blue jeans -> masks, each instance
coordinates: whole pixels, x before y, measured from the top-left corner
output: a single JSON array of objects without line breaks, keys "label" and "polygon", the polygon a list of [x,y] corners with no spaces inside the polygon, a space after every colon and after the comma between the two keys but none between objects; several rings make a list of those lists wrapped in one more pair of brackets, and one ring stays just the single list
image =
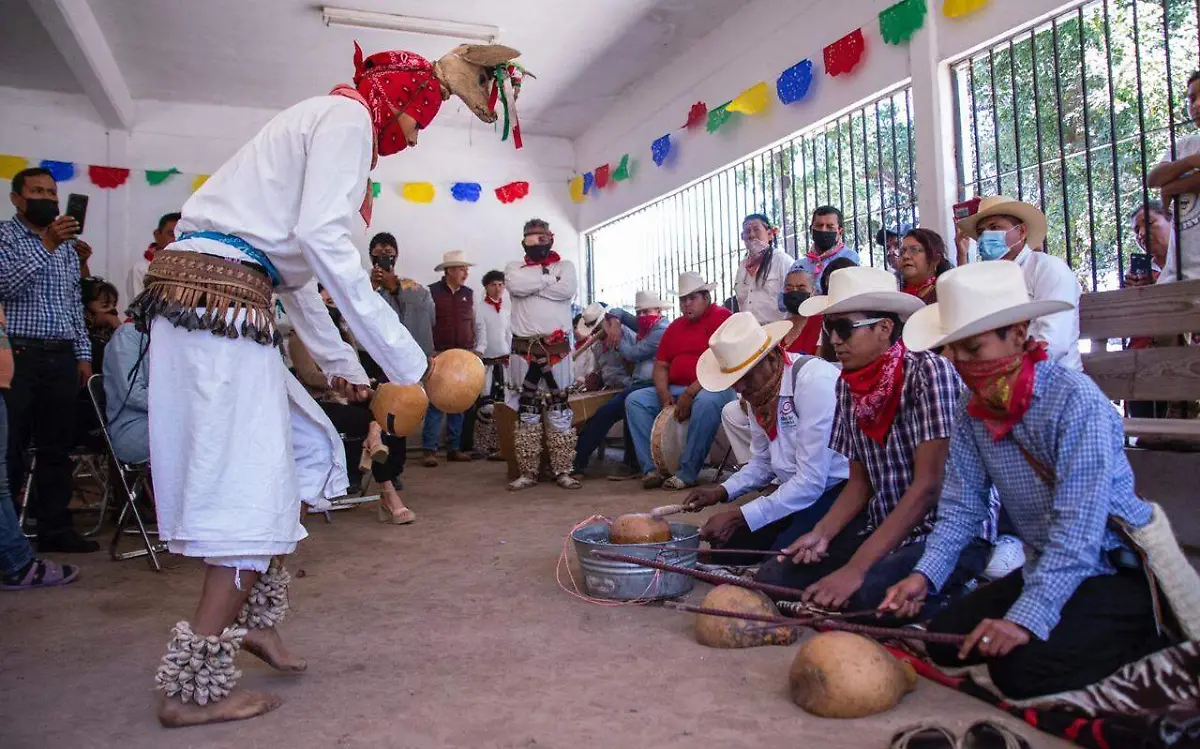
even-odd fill
[{"label": "blue jeans", "polygon": [[[33,558],[31,546],[22,533],[9,487],[6,461],[0,461],[0,575],[8,577],[14,576],[28,565]],[[0,398],[0,445],[7,444],[8,433],[7,414],[4,400]]]},{"label": "blue jeans", "polygon": [[[592,455],[596,453],[612,426],[625,419],[626,402],[630,394],[638,390],[654,387],[650,381],[639,380],[632,383],[597,410],[587,421],[579,432],[574,468],[578,473],[585,470]],[[625,456],[628,461],[631,456]]]},{"label": "blue jeans", "polygon": [[[736,396],[730,388],[717,394],[702,390],[694,400],[689,422],[687,440],[677,477],[686,483],[695,483],[721,423],[721,409]],[[656,388],[645,388],[630,394],[626,401],[626,419],[630,429],[638,459],[643,475],[656,471],[651,455],[650,440],[654,421],[661,409]],[[687,388],[672,385],[668,388],[672,396],[678,398]]]},{"label": "blue jeans", "polygon": [[424,421],[422,436],[422,448],[429,451],[436,451],[438,447],[438,441],[443,415],[447,420],[447,451],[458,451],[460,445],[464,421],[464,414],[445,414],[430,403]]}]

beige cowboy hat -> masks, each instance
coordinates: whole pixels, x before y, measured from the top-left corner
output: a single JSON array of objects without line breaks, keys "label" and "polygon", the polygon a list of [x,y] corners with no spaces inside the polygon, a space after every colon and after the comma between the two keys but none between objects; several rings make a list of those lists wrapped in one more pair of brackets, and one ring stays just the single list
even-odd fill
[{"label": "beige cowboy hat", "polygon": [[697,364],[697,378],[703,388],[711,392],[720,392],[729,388],[741,379],[779,343],[792,327],[792,322],[785,320],[761,326],[751,312],[740,312],[732,315],[721,324],[709,339],[709,348],[700,357]]},{"label": "beige cowboy hat", "polygon": [[665,309],[672,306],[660,299],[656,293],[646,290],[640,290],[636,292],[634,310],[656,309]]},{"label": "beige cowboy hat", "polygon": [[918,297],[898,291],[896,277],[888,271],[871,266],[857,266],[836,270],[830,276],[828,294],[813,296],[804,301],[799,308],[799,315],[806,317],[827,314],[882,311],[895,313],[905,318],[923,307],[924,303]]},{"label": "beige cowboy hat", "polygon": [[1031,248],[1041,247],[1044,243],[1047,231],[1047,220],[1043,212],[1031,204],[1005,196],[1001,195],[981,198],[977,212],[958,222],[957,226],[960,232],[971,239],[978,239],[979,233],[976,226],[982,219],[992,216],[1013,216],[1024,224],[1027,232],[1026,243]]},{"label": "beige cowboy hat", "polygon": [[682,298],[694,293],[705,291],[714,291],[715,285],[705,281],[699,273],[689,271],[680,274],[678,279],[677,296]]},{"label": "beige cowboy hat", "polygon": [[442,262],[434,268],[435,272],[442,271],[448,268],[457,267],[472,267],[475,263],[468,262],[464,251],[458,250],[452,250],[444,253]]},{"label": "beige cowboy hat", "polygon": [[576,327],[576,331],[579,336],[586,337],[592,335],[599,329],[603,322],[607,309],[598,303],[593,303],[585,308]]},{"label": "beige cowboy hat", "polygon": [[1061,300],[1031,300],[1022,269],[1013,261],[998,260],[969,264],[946,272],[937,279],[938,302],[923,308],[911,316],[904,327],[903,338],[905,345],[913,351],[922,351],[943,346],[994,329],[1071,309],[1075,305]]}]

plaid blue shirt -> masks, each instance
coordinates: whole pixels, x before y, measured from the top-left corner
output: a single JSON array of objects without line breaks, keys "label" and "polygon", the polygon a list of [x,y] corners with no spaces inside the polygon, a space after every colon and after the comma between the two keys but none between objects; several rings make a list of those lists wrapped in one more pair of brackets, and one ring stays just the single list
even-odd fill
[{"label": "plaid blue shirt", "polygon": [[[868,520],[867,532],[874,532],[899,503],[913,481],[916,448],[921,442],[950,438],[953,430],[953,417],[956,403],[963,390],[962,382],[953,366],[948,360],[930,352],[907,352],[904,356],[903,389],[897,414],[882,446],[858,429],[848,384],[840,378],[837,385],[838,402],[830,443],[832,449],[864,465],[874,492],[867,506]],[[904,544],[918,540],[931,531],[937,510],[931,509],[922,522],[914,528]]]},{"label": "plaid blue shirt", "polygon": [[80,263],[72,242],[65,243],[54,252],[46,251],[39,236],[14,218],[0,223],[0,301],[5,309],[9,337],[74,341],[74,353],[78,360],[91,360],[91,347],[83,317],[80,276]]},{"label": "plaid blue shirt", "polygon": [[[1048,361],[1036,364],[1033,402],[1009,437],[996,443],[984,425],[966,414],[966,396],[959,405],[937,524],[927,540],[925,552],[914,570],[925,575],[937,591],[945,583],[980,519],[986,514],[991,485],[999,489],[1000,500],[1027,550],[1023,592],[1005,616],[1044,641],[1059,621],[1062,607],[1086,578],[1115,573],[1106,553],[1123,545],[1107,524],[1110,517],[1119,518],[1138,528],[1150,522],[1151,506],[1135,495],[1133,475],[1124,450],[1124,434],[1121,418],[1102,391],[1085,375]],[[1055,473],[1057,488],[1051,489],[1030,466],[1018,444]]]}]

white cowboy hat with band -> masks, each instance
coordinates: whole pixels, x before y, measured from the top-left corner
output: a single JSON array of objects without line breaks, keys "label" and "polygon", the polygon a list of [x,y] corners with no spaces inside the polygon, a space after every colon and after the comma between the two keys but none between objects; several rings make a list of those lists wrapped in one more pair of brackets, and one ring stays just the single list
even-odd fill
[{"label": "white cowboy hat with band", "polygon": [[729,388],[741,379],[774,348],[779,344],[792,327],[791,322],[786,320],[760,325],[751,312],[740,312],[732,315],[722,323],[709,339],[709,348],[700,357],[697,364],[697,379],[703,388],[711,392],[720,392]]},{"label": "white cowboy hat with band", "polygon": [[665,309],[671,306],[662,300],[655,292],[644,290],[640,290],[636,292],[634,310],[658,309]]},{"label": "white cowboy hat with band", "polygon": [[979,233],[977,227],[979,222],[986,218],[994,216],[1011,216],[1026,226],[1026,244],[1033,249],[1043,246],[1047,232],[1047,220],[1043,212],[1031,204],[1005,196],[1004,195],[983,197],[979,203],[977,212],[959,221],[957,227],[962,234],[972,239],[978,239]]},{"label": "white cowboy hat with band", "polygon": [[903,332],[904,343],[910,350],[921,351],[936,348],[1002,327],[1075,308],[1073,304],[1059,300],[1031,300],[1022,268],[1013,261],[998,260],[970,264],[945,272],[937,280],[937,302],[918,311],[909,318]]},{"label": "white cowboy hat with band", "polygon": [[677,296],[682,298],[694,293],[705,291],[711,292],[715,289],[715,285],[706,282],[699,273],[689,271],[680,274],[678,279]]},{"label": "white cowboy hat with band", "polygon": [[898,290],[896,277],[890,271],[868,266],[857,266],[836,270],[830,276],[828,294],[809,297],[799,306],[799,315],[806,317],[827,314],[881,311],[895,313],[904,319],[924,306],[924,302],[917,297]]},{"label": "white cowboy hat with band", "polygon": [[439,272],[451,267],[473,267],[474,263],[468,262],[464,251],[459,250],[455,250],[444,253],[442,262],[434,268],[435,272]]}]

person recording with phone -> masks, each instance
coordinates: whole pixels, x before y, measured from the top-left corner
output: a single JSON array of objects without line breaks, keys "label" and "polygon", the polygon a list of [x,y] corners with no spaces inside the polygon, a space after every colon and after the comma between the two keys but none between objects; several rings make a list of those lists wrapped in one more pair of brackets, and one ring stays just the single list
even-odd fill
[{"label": "person recording with phone", "polygon": [[427,357],[433,354],[433,323],[435,311],[432,295],[427,287],[410,278],[399,277],[394,270],[398,255],[397,239],[390,233],[380,232],[371,239],[369,252],[372,264],[370,278],[372,286],[398,315],[401,322]]},{"label": "person recording with phone", "polygon": [[39,552],[85,553],[98,550],[98,544],[75,533],[69,507],[71,475],[69,453],[73,441],[79,390],[92,374],[92,349],[84,319],[81,289],[81,261],[91,250],[78,236],[82,228],[76,216],[60,215],[56,181],[47,169],[29,168],[14,175],[10,199],[17,213],[10,221],[0,222],[0,302],[5,308],[14,358],[14,375],[11,387],[4,395],[10,418],[10,431],[7,448],[10,486],[22,486],[26,472],[24,454],[31,441],[37,444],[37,458],[34,478],[37,500],[33,509],[37,522]]}]

